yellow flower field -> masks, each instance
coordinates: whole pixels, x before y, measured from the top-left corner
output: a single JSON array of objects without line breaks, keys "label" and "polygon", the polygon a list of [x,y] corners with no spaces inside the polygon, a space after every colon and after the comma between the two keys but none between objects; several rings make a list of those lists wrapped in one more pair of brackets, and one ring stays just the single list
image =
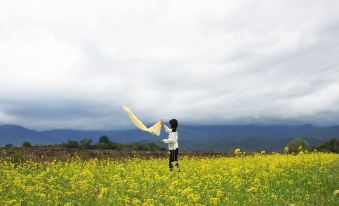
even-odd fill
[{"label": "yellow flower field", "polygon": [[167,159],[147,159],[135,158],[123,160],[103,159],[82,160],[78,158],[72,159],[67,162],[56,161],[39,163],[30,161],[20,164],[14,164],[8,159],[0,159],[0,205],[273,205],[308,205],[323,205],[330,206],[339,205],[337,192],[339,188],[338,173],[339,159],[337,154],[312,153],[299,155],[283,155],[279,154],[269,155],[242,156],[228,158],[224,157],[184,157],[180,159],[181,171],[169,172]]}]

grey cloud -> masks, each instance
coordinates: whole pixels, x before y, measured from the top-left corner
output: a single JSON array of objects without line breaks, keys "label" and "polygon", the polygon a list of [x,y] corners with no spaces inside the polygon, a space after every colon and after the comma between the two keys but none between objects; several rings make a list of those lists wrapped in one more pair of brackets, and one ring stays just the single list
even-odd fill
[{"label": "grey cloud", "polygon": [[282,123],[286,124],[307,123],[326,125],[337,124],[339,109],[339,67],[338,63],[339,47],[335,41],[339,33],[338,1],[329,0],[312,2],[306,0],[268,1],[259,4],[246,1],[147,1],[143,2],[115,1],[89,1],[85,3],[80,1],[46,1],[38,3],[22,2],[21,8],[14,3],[0,3],[0,45],[0,54],[3,58],[0,62],[0,122],[12,122],[38,128],[99,128],[104,129],[130,127],[128,119],[121,109],[121,104],[129,104],[141,119],[151,123],[159,119],[175,117],[188,124],[215,124]]}]

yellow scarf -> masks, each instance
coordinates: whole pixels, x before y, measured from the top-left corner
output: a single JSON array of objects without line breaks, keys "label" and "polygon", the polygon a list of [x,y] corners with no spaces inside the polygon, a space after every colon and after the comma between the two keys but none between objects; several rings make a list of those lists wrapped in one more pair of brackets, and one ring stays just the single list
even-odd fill
[{"label": "yellow scarf", "polygon": [[152,134],[159,136],[161,132],[161,129],[162,125],[161,121],[159,121],[149,128],[148,128],[134,115],[132,111],[127,105],[123,105],[123,111],[124,109],[127,113],[133,124],[138,128],[143,131],[150,132]]}]

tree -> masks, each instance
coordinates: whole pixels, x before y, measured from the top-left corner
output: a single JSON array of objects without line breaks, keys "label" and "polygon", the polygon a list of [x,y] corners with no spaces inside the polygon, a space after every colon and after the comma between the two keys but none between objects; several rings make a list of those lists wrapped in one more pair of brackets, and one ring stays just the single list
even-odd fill
[{"label": "tree", "polygon": [[96,146],[101,149],[120,149],[120,144],[116,143],[117,142],[112,141],[105,135],[104,135],[100,137],[99,140],[98,144]]},{"label": "tree", "polygon": [[30,142],[26,141],[24,142],[23,142],[22,146],[25,147],[32,147],[32,144]]},{"label": "tree", "polygon": [[147,150],[151,151],[155,151],[159,150],[159,146],[154,143],[149,143],[148,146]]},{"label": "tree", "polygon": [[120,148],[120,145],[117,143],[113,141],[109,141],[109,143],[110,149],[114,149],[115,150]]},{"label": "tree", "polygon": [[99,143],[109,144],[110,142],[109,138],[105,135],[103,137],[102,135],[99,139]]},{"label": "tree", "polygon": [[165,151],[168,150],[164,148],[159,146],[156,144],[152,142],[150,143],[148,143],[146,150],[149,151]]},{"label": "tree", "polygon": [[91,148],[92,146],[92,139],[88,139],[84,138],[86,139],[82,139],[80,142],[81,147],[87,149]]},{"label": "tree", "polygon": [[12,148],[13,146],[13,144],[7,144],[6,143],[5,148]]},{"label": "tree", "polygon": [[67,143],[63,143],[63,147],[68,148],[78,148],[79,147],[79,143],[75,140],[68,140],[68,142]]},{"label": "tree", "polygon": [[295,152],[293,153],[298,153],[300,151],[305,150],[309,148],[309,143],[305,140],[301,138],[296,138],[292,139],[288,144],[287,147],[289,148],[288,150],[290,153]]},{"label": "tree", "polygon": [[327,152],[339,153],[339,140],[336,139],[338,138],[332,138],[328,140],[317,146],[316,149],[320,151]]}]

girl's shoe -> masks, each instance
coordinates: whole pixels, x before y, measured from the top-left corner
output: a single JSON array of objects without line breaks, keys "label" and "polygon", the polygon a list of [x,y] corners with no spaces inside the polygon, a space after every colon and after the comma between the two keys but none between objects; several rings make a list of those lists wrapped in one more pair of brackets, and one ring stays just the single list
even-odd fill
[{"label": "girl's shoe", "polygon": [[180,172],[180,168],[178,163],[175,164],[175,165],[178,169],[179,173]]}]

